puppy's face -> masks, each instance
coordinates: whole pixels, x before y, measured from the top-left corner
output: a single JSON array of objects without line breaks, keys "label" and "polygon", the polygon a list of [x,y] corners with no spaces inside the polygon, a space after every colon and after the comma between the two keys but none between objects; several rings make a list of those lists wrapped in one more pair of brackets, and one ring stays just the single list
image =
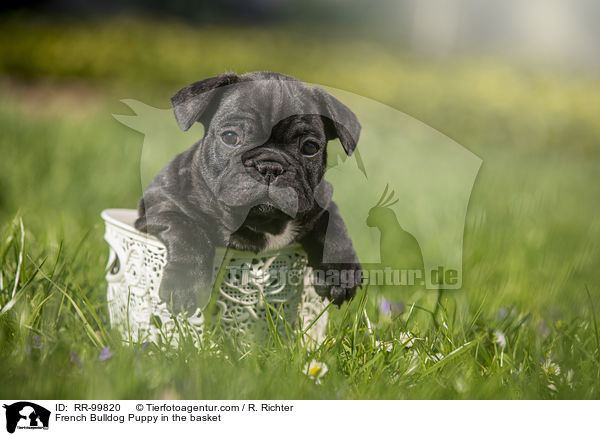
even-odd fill
[{"label": "puppy's face", "polygon": [[[281,75],[265,77],[263,73],[244,81],[245,76],[239,76],[231,83],[211,89],[206,93],[186,98],[179,107],[184,113],[198,111],[194,107],[194,99],[204,99],[202,109],[195,119],[205,124],[205,134],[194,162],[193,174],[202,177],[222,207],[231,213],[258,227],[264,227],[309,214],[316,207],[315,194],[326,170],[326,147],[329,139],[339,137],[349,154],[359,136],[351,137],[350,129],[359,130],[360,126],[351,111],[319,88],[310,87],[297,80]],[[346,122],[355,125],[346,128],[336,120],[341,116],[346,117]],[[332,107],[339,112],[340,106],[348,112],[341,115],[332,113]],[[176,117],[179,109],[174,100]],[[182,122],[182,116],[178,116],[178,121]]]},{"label": "puppy's face", "polygon": [[214,115],[210,120],[202,146],[200,165],[201,170],[215,195],[224,206],[242,212],[250,211],[250,215],[272,215],[277,209],[290,217],[305,213],[314,207],[314,190],[323,177],[326,166],[326,153],[327,137],[324,123],[316,107],[311,107],[310,95],[303,96],[302,109],[298,108],[300,114],[290,115],[296,111],[297,102],[289,103],[282,95],[286,82],[250,82],[248,86],[227,91]]}]

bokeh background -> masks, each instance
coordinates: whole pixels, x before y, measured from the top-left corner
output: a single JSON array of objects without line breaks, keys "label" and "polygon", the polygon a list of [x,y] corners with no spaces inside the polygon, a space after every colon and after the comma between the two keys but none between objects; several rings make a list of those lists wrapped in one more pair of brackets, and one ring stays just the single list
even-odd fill
[{"label": "bokeh background", "polygon": [[[57,299],[53,283],[76,291],[75,301],[93,308],[100,324],[105,324],[103,269],[107,254],[99,212],[108,207],[134,207],[141,194],[140,164],[143,136],[119,123],[111,114],[132,114],[120,99],[135,99],[167,110],[170,96],[185,84],[226,71],[271,70],[289,74],[304,81],[340,89],[386,104],[428,125],[467,148],[483,160],[470,201],[465,228],[462,290],[455,292],[466,312],[503,320],[508,313],[526,314],[538,350],[547,349],[564,320],[591,319],[600,298],[600,122],[600,29],[597,25],[600,3],[590,0],[479,1],[475,0],[420,1],[260,0],[145,2],[140,0],[112,1],[44,0],[6,3],[0,12],[0,221],[3,227],[2,304],[9,300],[19,262],[20,220],[25,231],[23,262],[29,267],[28,297],[19,303],[31,330],[15,328],[20,315],[0,316],[5,341],[25,344],[32,333],[57,340],[71,324],[61,319],[62,300],[42,311],[42,301]],[[127,395],[125,388],[99,382],[92,388],[61,392],[66,396]],[[13,383],[6,394],[20,395],[27,383]],[[36,392],[53,396],[58,388],[47,385]],[[143,396],[156,392],[128,386]],[[597,371],[597,357],[593,357],[590,371]],[[42,263],[46,278],[35,272]],[[21,375],[15,365],[12,374]]]}]

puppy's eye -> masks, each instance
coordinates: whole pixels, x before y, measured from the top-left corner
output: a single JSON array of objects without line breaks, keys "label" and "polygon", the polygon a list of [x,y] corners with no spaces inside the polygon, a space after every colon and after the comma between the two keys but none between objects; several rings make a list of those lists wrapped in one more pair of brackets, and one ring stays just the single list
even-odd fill
[{"label": "puppy's eye", "polygon": [[312,141],[305,141],[302,145],[301,150],[302,154],[306,156],[310,156],[314,155],[318,152],[320,147],[319,146],[316,142]]},{"label": "puppy's eye", "polygon": [[239,141],[239,137],[235,132],[231,131],[227,131],[223,133],[222,132],[221,138],[224,143],[229,146],[234,146],[238,145]]}]

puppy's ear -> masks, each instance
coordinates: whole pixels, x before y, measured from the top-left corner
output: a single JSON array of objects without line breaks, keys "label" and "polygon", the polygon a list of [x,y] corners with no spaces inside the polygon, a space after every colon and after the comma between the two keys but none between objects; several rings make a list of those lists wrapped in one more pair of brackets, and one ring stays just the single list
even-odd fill
[{"label": "puppy's ear", "polygon": [[355,149],[360,135],[361,127],[356,116],[348,107],[319,87],[315,87],[321,106],[321,115],[324,117],[327,140],[339,138],[342,145],[347,155],[350,156]]},{"label": "puppy's ear", "polygon": [[189,129],[195,121],[201,121],[215,99],[216,89],[236,83],[241,79],[236,73],[225,73],[217,76],[193,83],[179,90],[171,99],[175,117],[181,129],[185,131]]}]

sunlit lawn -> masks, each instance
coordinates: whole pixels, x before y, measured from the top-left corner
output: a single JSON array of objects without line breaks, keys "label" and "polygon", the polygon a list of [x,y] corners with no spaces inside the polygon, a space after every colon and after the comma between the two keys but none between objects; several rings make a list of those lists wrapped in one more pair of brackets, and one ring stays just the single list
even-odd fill
[{"label": "sunlit lawn", "polygon": [[[443,65],[412,59],[393,50],[340,37],[327,39],[305,35],[301,30],[213,29],[194,30],[180,25],[122,21],[89,25],[23,25],[13,21],[0,26],[0,36],[17,42],[0,47],[0,182],[1,258],[0,302],[0,395],[10,398],[599,398],[600,344],[596,322],[600,300],[600,186],[600,125],[596,122],[600,107],[600,84],[584,76],[508,66],[497,61],[461,59]],[[377,99],[430,125],[480,156],[483,161],[469,205],[464,239],[464,289],[444,294],[435,324],[415,325],[407,313],[381,311],[382,293],[372,287],[363,302],[376,331],[369,333],[358,315],[361,298],[331,312],[330,340],[313,352],[292,344],[257,344],[248,355],[226,346],[219,353],[185,344],[174,350],[123,345],[110,329],[105,304],[104,266],[108,255],[98,212],[107,207],[134,207],[141,193],[139,163],[143,136],[118,123],[110,114],[128,112],[118,100],[133,97],[167,109],[170,95],[185,84],[229,69],[241,72],[266,68]],[[302,372],[312,358],[329,366],[319,385]],[[98,352],[108,345],[113,356],[101,361]],[[387,300],[409,303],[403,295],[387,294]]]}]

